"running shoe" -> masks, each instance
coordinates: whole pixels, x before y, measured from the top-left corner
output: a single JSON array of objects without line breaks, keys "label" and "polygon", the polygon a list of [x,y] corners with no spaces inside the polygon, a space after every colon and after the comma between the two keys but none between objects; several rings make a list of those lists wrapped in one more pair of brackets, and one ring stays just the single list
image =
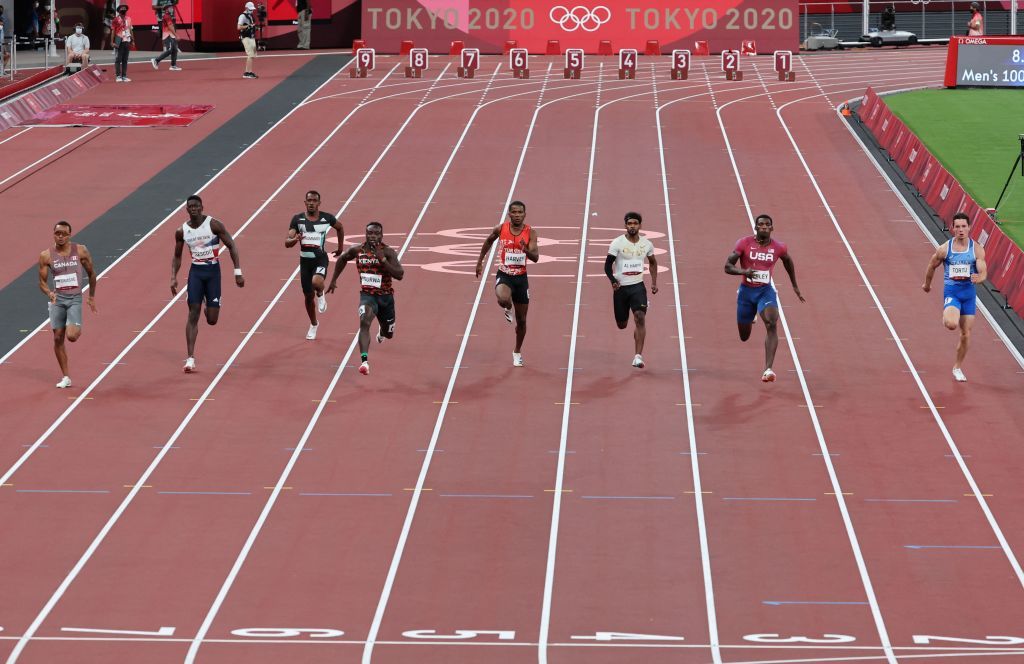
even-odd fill
[{"label": "running shoe", "polygon": [[513,352],[512,357],[513,355],[513,363],[512,363],[514,367],[524,367],[524,362],[521,353]]},{"label": "running shoe", "polygon": [[311,325],[310,326],[307,332],[306,339],[309,340],[315,340],[317,335],[318,325]]},{"label": "running shoe", "polygon": [[959,367],[957,367],[952,369],[952,374],[954,378],[957,382],[967,382],[967,379],[965,375]]},{"label": "running shoe", "polygon": [[169,69],[171,71],[181,71],[182,69],[181,67],[175,66],[172,65]]},{"label": "running shoe", "polygon": [[153,57],[150,61],[150,62],[154,69],[159,69],[159,65],[157,60]]},{"label": "running shoe", "polygon": [[645,364],[641,354],[636,354],[632,362],[633,367],[641,369],[645,367]]},{"label": "running shoe", "polygon": [[774,382],[776,379],[776,375],[774,371],[770,368],[766,369],[761,378],[762,382]]},{"label": "running shoe", "polygon": [[327,310],[327,302],[325,294],[321,293],[320,295],[316,296],[317,304],[319,313],[325,313]]},{"label": "running shoe", "polygon": [[379,331],[376,336],[376,339],[377,343],[382,343],[385,341],[386,337],[384,337]]},{"label": "running shoe", "polygon": [[196,365],[195,361],[193,357],[189,357],[185,362],[183,369],[184,373],[192,373],[196,371]]},{"label": "running shoe", "polygon": [[358,370],[360,374],[364,375],[368,375],[370,370],[368,361],[363,361],[360,366]]},{"label": "running shoe", "polygon": [[123,78],[119,76],[115,77],[115,82],[123,82]]},{"label": "running shoe", "polygon": [[505,318],[508,323],[511,324],[513,323],[513,308],[506,308],[508,309],[503,309]]},{"label": "running shoe", "polygon": [[61,381],[56,384],[56,387],[60,389],[71,387],[72,384],[71,380],[68,376],[64,376]]},{"label": "running shoe", "polygon": [[131,82],[131,80],[133,80],[126,76],[122,77],[122,82]]}]

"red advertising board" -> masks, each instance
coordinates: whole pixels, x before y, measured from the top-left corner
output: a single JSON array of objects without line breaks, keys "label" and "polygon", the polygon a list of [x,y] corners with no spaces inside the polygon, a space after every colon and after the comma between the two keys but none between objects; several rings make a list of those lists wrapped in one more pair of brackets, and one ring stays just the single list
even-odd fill
[{"label": "red advertising board", "polygon": [[543,53],[549,39],[558,39],[563,47],[580,48],[596,54],[600,40],[611,40],[617,48],[643,49],[648,40],[658,40],[663,50],[692,47],[694,40],[708,40],[712,53],[739,46],[745,40],[756,41],[759,52],[770,53],[776,50],[796,50],[799,46],[799,13],[797,0],[576,0],[567,4],[564,0],[362,0],[362,37],[381,52],[397,52],[402,39],[411,39],[434,52],[446,52],[452,40],[463,40],[465,44],[489,53],[501,53],[503,44],[512,39],[532,53]]}]

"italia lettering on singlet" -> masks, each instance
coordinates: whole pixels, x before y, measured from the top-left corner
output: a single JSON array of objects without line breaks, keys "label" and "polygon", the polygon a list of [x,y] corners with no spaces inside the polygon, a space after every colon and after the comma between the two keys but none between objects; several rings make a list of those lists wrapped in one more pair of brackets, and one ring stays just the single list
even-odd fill
[{"label": "italia lettering on singlet", "polygon": [[944,261],[945,283],[963,283],[970,280],[971,275],[977,272],[976,259],[973,240],[969,239],[967,249],[962,252],[954,251],[952,238],[948,243],[946,257]]}]

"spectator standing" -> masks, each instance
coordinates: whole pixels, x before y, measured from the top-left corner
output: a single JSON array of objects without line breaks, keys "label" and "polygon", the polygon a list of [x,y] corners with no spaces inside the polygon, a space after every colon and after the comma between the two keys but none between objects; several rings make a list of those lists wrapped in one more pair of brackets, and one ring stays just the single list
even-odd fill
[{"label": "spectator standing", "polygon": [[106,0],[103,13],[103,34],[101,42],[101,50],[113,49],[112,34],[112,23],[117,14],[116,9],[116,0]]},{"label": "spectator standing", "polygon": [[159,62],[169,56],[171,59],[170,71],[177,71],[182,70],[177,65],[178,48],[173,8],[169,7],[163,11],[163,15],[161,19],[161,27],[162,39],[165,49],[158,57],[151,59],[151,64],[155,69],[159,69]]},{"label": "spectator standing", "polygon": [[10,57],[5,45],[5,35],[6,19],[4,15],[4,6],[0,4],[0,76],[4,76],[6,70],[9,65],[9,57]]},{"label": "spectator standing", "polygon": [[310,0],[296,0],[297,19],[298,49],[307,50],[310,48],[310,39],[312,10],[310,6]]},{"label": "spectator standing", "polygon": [[245,69],[243,73],[243,78],[257,79],[257,75],[253,71],[253,61],[256,56],[255,23],[252,15],[256,8],[254,3],[250,1],[245,3],[244,9],[243,13],[239,15],[237,26],[242,44],[246,54]]},{"label": "spectator standing", "polygon": [[978,2],[971,2],[971,16],[968,22],[968,36],[974,37],[983,36],[984,34],[983,22],[984,22],[982,13]]},{"label": "spectator standing", "polygon": [[129,9],[128,5],[122,4],[117,8],[117,17],[113,20],[112,27],[115,55],[115,82],[128,82],[132,81],[127,76],[127,70],[129,51],[132,45],[132,31],[133,27],[130,18],[127,14]]},{"label": "spectator standing", "polygon": [[90,41],[88,37],[83,34],[84,30],[83,24],[79,23],[75,25],[75,32],[65,40],[66,56],[66,66],[75,63],[81,63],[82,67],[84,68],[89,66]]}]

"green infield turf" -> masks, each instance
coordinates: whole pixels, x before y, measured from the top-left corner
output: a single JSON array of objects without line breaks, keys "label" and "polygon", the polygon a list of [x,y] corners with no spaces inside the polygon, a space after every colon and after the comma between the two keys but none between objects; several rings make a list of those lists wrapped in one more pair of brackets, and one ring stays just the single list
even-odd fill
[{"label": "green infield turf", "polygon": [[[926,146],[958,180],[971,196],[984,207],[994,206],[1020,149],[1019,134],[1024,134],[1024,90],[1004,89],[929,89],[884,96],[884,100],[895,114],[921,139]],[[1024,248],[1024,181],[1019,166],[998,212],[1004,231]]]}]

